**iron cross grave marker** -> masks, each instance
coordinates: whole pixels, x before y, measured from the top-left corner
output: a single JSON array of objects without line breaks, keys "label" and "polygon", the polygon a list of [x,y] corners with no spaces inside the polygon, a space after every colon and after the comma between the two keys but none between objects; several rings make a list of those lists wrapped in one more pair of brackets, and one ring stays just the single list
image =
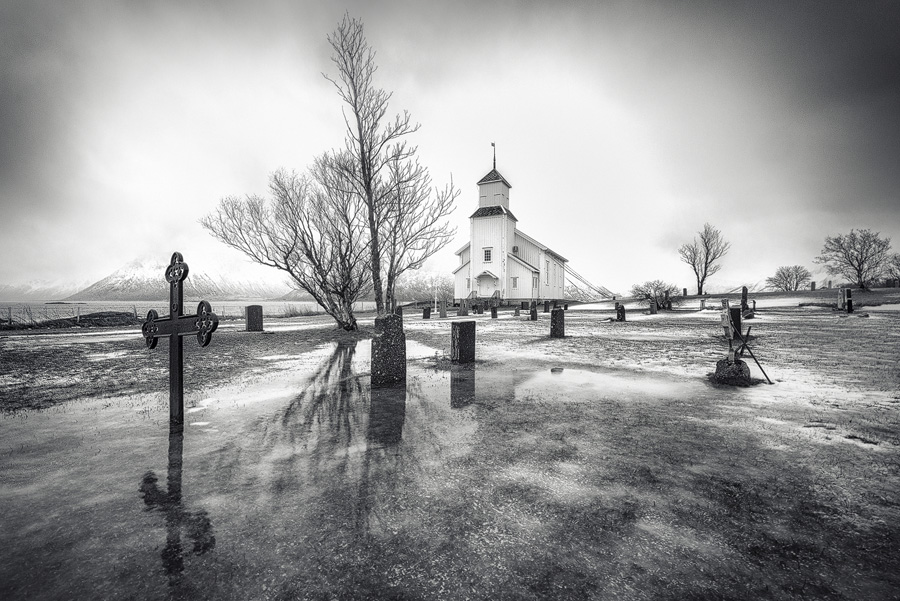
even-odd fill
[{"label": "iron cross grave marker", "polygon": [[169,360],[170,422],[177,424],[183,423],[183,353],[182,336],[196,334],[199,345],[203,348],[209,344],[212,334],[218,326],[218,318],[207,301],[202,301],[198,304],[197,313],[193,315],[183,315],[183,283],[188,274],[188,266],[179,252],[174,252],[164,275],[170,286],[169,317],[160,318],[156,310],[150,310],[141,328],[148,349],[155,348],[160,338],[169,337]]}]

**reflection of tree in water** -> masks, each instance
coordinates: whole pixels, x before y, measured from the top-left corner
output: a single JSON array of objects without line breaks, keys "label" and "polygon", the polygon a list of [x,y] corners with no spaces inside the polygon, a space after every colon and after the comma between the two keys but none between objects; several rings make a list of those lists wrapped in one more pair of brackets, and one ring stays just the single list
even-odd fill
[{"label": "reflection of tree in water", "polygon": [[181,539],[183,530],[193,543],[191,553],[201,555],[213,549],[216,542],[211,523],[205,511],[190,512],[185,510],[182,505],[183,431],[183,425],[174,425],[170,427],[169,440],[167,488],[164,492],[158,485],[158,479],[153,471],[149,471],[144,475],[139,489],[148,510],[155,509],[164,513],[166,518],[167,540],[161,555],[164,569],[168,576],[170,585],[179,585],[184,568],[184,551]]}]

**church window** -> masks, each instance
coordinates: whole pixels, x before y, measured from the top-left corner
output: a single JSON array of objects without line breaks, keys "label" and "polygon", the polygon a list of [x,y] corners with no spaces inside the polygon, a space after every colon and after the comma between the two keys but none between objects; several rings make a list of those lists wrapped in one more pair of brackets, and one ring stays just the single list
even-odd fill
[{"label": "church window", "polygon": [[545,264],[545,283],[548,284],[550,283],[550,261],[546,259]]},{"label": "church window", "polygon": [[492,248],[485,248],[484,251],[484,262],[487,263],[492,262]]},{"label": "church window", "polygon": [[512,289],[517,289],[518,287],[518,277],[512,277]]},{"label": "church window", "polygon": [[533,277],[532,287],[534,290],[538,289],[538,277]]}]

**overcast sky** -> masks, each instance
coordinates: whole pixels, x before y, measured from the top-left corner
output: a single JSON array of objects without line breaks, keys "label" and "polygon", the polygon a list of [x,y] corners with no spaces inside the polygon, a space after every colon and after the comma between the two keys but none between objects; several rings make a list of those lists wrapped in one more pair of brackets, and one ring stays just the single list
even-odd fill
[{"label": "overcast sky", "polygon": [[214,240],[196,222],[228,194],[265,193],[269,173],[280,167],[304,170],[317,154],[342,144],[344,132],[340,100],[321,72],[333,73],[327,37],[346,11],[364,21],[368,40],[377,52],[377,85],[393,92],[391,112],[409,111],[422,128],[411,139],[437,185],[452,180],[463,190],[453,219],[459,236],[426,267],[448,272],[458,264],[453,252],[468,240],[468,218],[478,205],[476,182],[491,169],[491,142],[497,142],[497,168],[512,185],[510,204],[521,230],[568,258],[572,267],[593,282],[624,293],[632,284],[658,278],[693,290],[693,275],[676,253],[708,220],[733,244],[722,271],[708,283],[712,291],[761,282],[781,265],[801,264],[825,278],[813,261],[827,235],[868,227],[900,241],[900,2],[416,2],[45,2],[0,0],[0,283],[99,279],[131,260],[181,251],[192,268],[224,263],[251,274],[242,257]]}]

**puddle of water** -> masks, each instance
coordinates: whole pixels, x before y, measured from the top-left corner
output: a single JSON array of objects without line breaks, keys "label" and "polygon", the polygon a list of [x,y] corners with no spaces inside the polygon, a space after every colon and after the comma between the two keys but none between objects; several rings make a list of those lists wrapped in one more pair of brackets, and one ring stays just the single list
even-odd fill
[{"label": "puddle of water", "polygon": [[[453,494],[455,485],[445,467],[470,456],[479,426],[480,406],[500,402],[587,402],[626,395],[654,397],[678,395],[683,385],[663,377],[633,377],[575,369],[438,368],[433,349],[410,341],[407,349],[408,369],[406,384],[372,389],[369,380],[370,344],[366,342],[325,345],[301,357],[292,370],[267,373],[242,385],[216,389],[186,409],[190,417],[186,428],[169,430],[167,400],[159,395],[105,400],[84,399],[19,418],[13,415],[0,416],[0,503],[5,543],[0,551],[0,598],[256,598],[283,582],[304,582],[316,564],[331,569],[367,549],[369,542],[395,539],[398,546],[422,496]],[[545,483],[565,498],[585,498],[590,492],[577,487],[561,489],[555,480]],[[508,480],[533,477],[528,473],[508,473]]]}]

